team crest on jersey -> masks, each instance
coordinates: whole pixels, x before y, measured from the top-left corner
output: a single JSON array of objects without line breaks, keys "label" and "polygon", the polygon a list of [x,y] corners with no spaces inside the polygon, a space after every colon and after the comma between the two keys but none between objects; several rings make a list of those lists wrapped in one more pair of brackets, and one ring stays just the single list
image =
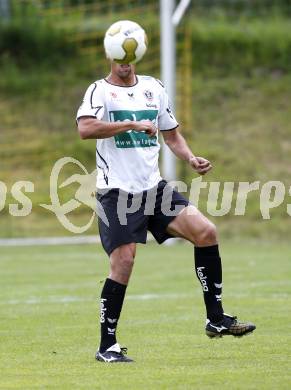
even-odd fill
[{"label": "team crest on jersey", "polygon": [[111,98],[116,99],[117,98],[117,94],[114,92],[110,92],[110,94]]},{"label": "team crest on jersey", "polygon": [[143,93],[146,98],[148,101],[152,101],[153,99],[153,92],[149,90],[145,90]]}]

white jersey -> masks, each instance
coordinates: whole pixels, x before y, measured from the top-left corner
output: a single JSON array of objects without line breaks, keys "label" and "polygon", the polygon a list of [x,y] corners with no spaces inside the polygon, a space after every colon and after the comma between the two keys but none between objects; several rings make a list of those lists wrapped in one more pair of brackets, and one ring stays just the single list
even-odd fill
[{"label": "white jersey", "polygon": [[[85,94],[83,102],[77,113],[77,120],[84,116],[91,116],[103,121],[113,122],[151,120],[160,131],[170,130],[176,128],[178,124],[170,108],[167,94],[161,83],[155,78],[147,76],[137,76],[137,83],[133,86],[127,87],[114,85],[103,79],[90,85]],[[119,188],[125,191],[133,193],[141,192],[155,186],[161,179],[158,163],[160,145],[156,136],[150,138],[145,132],[129,131],[107,138],[97,140],[96,151],[97,171],[97,188],[103,189],[108,188]]]}]

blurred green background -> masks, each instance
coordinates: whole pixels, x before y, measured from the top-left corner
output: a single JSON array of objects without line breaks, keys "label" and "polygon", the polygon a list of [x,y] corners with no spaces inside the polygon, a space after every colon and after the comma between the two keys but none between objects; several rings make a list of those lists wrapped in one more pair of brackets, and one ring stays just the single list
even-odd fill
[{"label": "blurred green background", "polygon": [[[235,201],[228,215],[221,218],[210,217],[218,226],[222,236],[229,237],[236,235],[287,239],[290,221],[286,205],[291,202],[288,192],[290,187],[291,117],[290,103],[291,97],[291,4],[289,0],[193,0],[177,30],[177,86],[176,109],[182,132],[190,143],[195,153],[213,161],[214,169],[203,181],[233,181],[237,184],[241,181],[260,181],[261,185],[271,180],[282,181],[286,187],[285,199],[281,206],[271,210],[271,220],[262,220],[259,204],[259,190],[249,196],[245,216],[234,216]],[[120,19],[134,19],[146,29],[149,39],[149,51],[137,67],[137,73],[160,77],[160,26],[158,1],[117,0],[113,1],[73,0],[17,0],[1,1],[0,36],[0,179],[7,188],[7,195],[1,185],[0,237],[71,235],[58,221],[53,213],[39,206],[40,202],[50,204],[49,181],[52,167],[59,158],[69,156],[76,158],[91,172],[95,169],[95,141],[80,141],[75,123],[76,112],[88,84],[107,75],[109,67],[103,52],[103,34],[110,24]],[[24,217],[11,217],[8,204],[17,203],[11,194],[12,185],[19,180],[34,181],[35,193],[27,194],[33,202],[32,213]],[[76,224],[82,225],[88,222],[92,211],[83,204],[67,216]],[[178,163],[178,177],[188,183],[197,176],[184,163]],[[79,185],[72,185],[59,191],[63,202],[73,198]],[[206,212],[207,190],[202,190],[199,207]],[[64,177],[81,171],[71,165],[64,172]],[[97,228],[94,223],[87,233],[94,234]]]}]

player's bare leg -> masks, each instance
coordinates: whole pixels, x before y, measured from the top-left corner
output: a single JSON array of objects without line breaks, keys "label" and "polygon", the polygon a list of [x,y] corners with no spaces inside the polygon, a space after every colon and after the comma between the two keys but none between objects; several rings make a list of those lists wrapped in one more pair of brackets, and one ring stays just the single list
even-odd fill
[{"label": "player's bare leg", "polygon": [[171,234],[175,236],[184,238],[199,247],[205,247],[215,245],[217,245],[217,234],[215,225],[206,218],[196,207],[191,205],[183,209],[181,213],[168,225],[167,231]]},{"label": "player's bare leg", "polygon": [[121,349],[116,339],[116,330],[124,299],[128,282],[130,278],[134,262],[136,250],[136,244],[134,243],[127,244],[122,245],[114,250],[113,251],[110,256],[110,272],[109,276],[106,280],[101,295],[101,307],[100,312],[101,336],[100,347],[96,354],[96,359],[103,362],[131,362],[133,361],[124,355],[125,350]]},{"label": "player's bare leg", "polygon": [[110,271],[109,278],[117,282],[122,284],[127,285],[129,281],[134,263],[134,259],[136,254],[136,243],[131,243],[123,245],[117,248],[111,253],[110,258]]},{"label": "player's bare leg", "polygon": [[206,326],[206,334],[210,337],[220,337],[224,335],[242,336],[253,331],[256,327],[251,323],[241,323],[237,321],[236,317],[226,315],[223,310],[222,303],[222,270],[221,259],[219,253],[216,226],[211,222],[195,207],[191,205],[187,207],[169,224],[167,229],[169,233],[175,236],[184,238],[194,244],[195,258],[195,268],[196,274],[202,286],[207,317]]}]

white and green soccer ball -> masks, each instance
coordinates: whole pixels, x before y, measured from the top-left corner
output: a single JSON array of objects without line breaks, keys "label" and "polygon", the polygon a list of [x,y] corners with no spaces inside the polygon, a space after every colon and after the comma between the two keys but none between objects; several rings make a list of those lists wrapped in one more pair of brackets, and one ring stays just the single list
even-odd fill
[{"label": "white and green soccer ball", "polygon": [[126,20],[123,20],[116,22],[109,27],[105,34],[104,42],[104,46],[107,58],[111,60],[120,64],[133,64],[141,60],[147,49],[147,37],[145,32],[143,28],[138,24],[132,21]]}]

